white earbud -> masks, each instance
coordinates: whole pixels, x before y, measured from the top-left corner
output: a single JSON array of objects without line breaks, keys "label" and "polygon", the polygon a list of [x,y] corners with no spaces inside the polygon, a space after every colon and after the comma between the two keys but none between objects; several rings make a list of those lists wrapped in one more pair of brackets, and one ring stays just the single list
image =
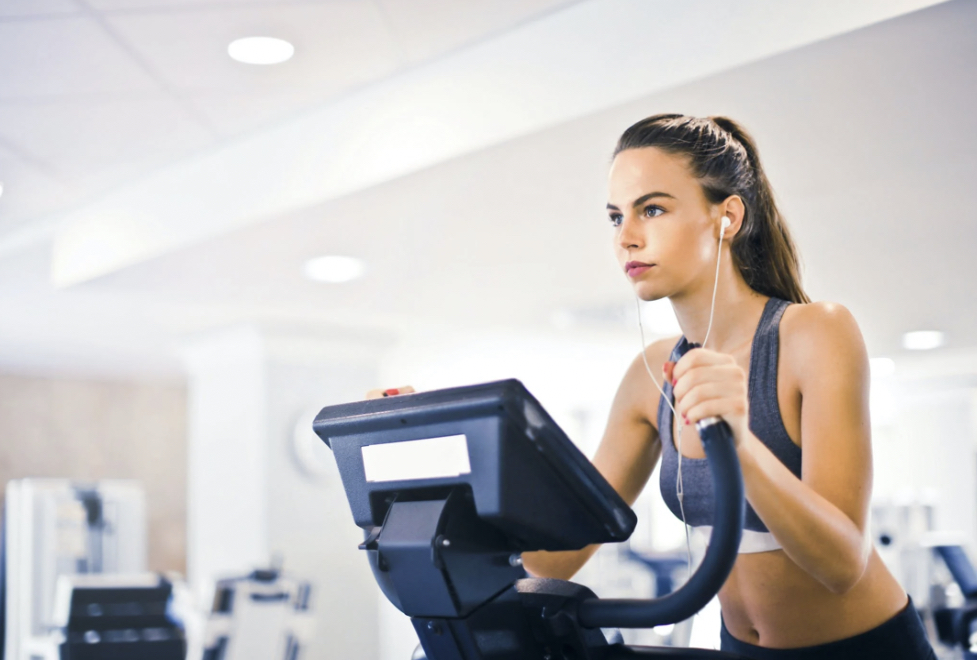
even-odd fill
[{"label": "white earbud", "polygon": [[731,225],[731,221],[728,216],[724,215],[721,219],[721,232],[724,232]]}]

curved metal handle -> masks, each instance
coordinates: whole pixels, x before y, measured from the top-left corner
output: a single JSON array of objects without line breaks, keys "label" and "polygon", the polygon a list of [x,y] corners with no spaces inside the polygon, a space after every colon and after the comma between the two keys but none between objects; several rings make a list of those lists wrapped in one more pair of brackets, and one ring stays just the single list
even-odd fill
[{"label": "curved metal handle", "polygon": [[687,619],[703,608],[722,587],[736,560],[740,543],[745,512],[744,485],[731,430],[727,423],[713,416],[696,423],[711,471],[714,498],[713,531],[704,559],[696,571],[680,589],[663,597],[649,600],[629,599],[590,599],[580,603],[578,614],[580,623],[587,627],[647,628],[678,622]]},{"label": "curved metal handle", "polygon": [[677,622],[687,619],[703,608],[721,588],[735,563],[741,538],[745,508],[743,480],[730,429],[721,419],[708,424],[704,421],[697,424],[711,470],[714,496],[714,524],[711,538],[704,559],[692,577],[678,590],[666,596],[650,600],[628,599],[592,599],[581,602],[578,612],[579,620],[586,627],[648,628]]}]

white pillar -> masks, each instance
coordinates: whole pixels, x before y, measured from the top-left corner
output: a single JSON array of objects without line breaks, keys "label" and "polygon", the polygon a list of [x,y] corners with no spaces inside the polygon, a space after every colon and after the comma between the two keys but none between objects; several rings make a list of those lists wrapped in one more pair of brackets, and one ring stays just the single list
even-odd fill
[{"label": "white pillar", "polygon": [[311,658],[375,658],[377,654],[377,588],[364,554],[357,548],[363,533],[355,526],[331,453],[310,430],[315,415],[322,406],[360,399],[368,389],[378,386],[376,375],[380,347],[374,342],[270,333],[253,328],[235,328],[201,337],[187,345],[184,353],[189,374],[188,572],[194,592],[208,603],[215,579],[266,566],[273,557],[283,559],[285,572],[312,582],[316,627],[314,643],[305,655]]},{"label": "white pillar", "polygon": [[198,338],[185,347],[184,356],[188,372],[188,534],[187,558],[188,576],[199,603],[207,602],[217,578],[245,574],[257,566],[268,564],[270,557],[268,530],[266,375],[262,337],[255,329],[243,327],[227,330]]}]

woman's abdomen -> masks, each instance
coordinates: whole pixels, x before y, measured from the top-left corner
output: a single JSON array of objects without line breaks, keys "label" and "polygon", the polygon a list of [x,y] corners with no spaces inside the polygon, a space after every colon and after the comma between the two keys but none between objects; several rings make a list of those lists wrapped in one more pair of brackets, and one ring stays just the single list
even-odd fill
[{"label": "woman's abdomen", "polygon": [[741,554],[719,595],[726,627],[734,637],[752,644],[773,648],[793,648],[816,645],[850,637],[875,628],[894,616],[906,605],[907,598],[904,591],[888,571],[874,550],[861,580],[845,594],[835,594],[792,562],[782,550],[752,554]]}]

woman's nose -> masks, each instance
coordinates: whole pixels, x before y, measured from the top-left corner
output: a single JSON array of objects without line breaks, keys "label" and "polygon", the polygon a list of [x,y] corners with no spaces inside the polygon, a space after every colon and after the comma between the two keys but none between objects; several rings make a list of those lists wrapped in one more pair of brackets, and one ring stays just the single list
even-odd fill
[{"label": "woman's nose", "polygon": [[625,215],[621,223],[619,236],[618,236],[620,247],[626,250],[635,248],[640,249],[643,245],[643,239],[640,224],[636,218]]}]

